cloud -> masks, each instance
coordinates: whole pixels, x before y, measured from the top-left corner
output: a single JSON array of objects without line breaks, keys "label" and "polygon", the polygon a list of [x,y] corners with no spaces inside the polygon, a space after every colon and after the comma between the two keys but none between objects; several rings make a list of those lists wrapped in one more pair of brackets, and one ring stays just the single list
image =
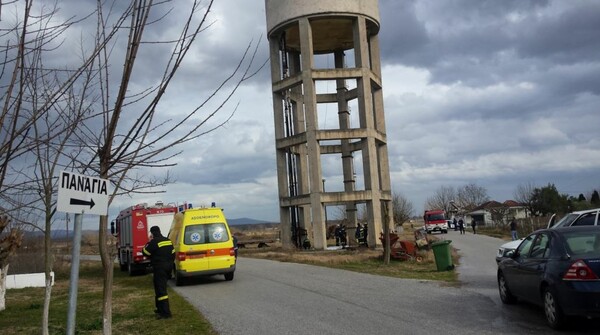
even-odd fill
[{"label": "cloud", "polygon": [[[442,185],[460,186],[469,183],[482,184],[497,201],[508,200],[519,183],[533,181],[539,185],[555,183],[560,191],[576,195],[600,186],[600,149],[598,133],[600,97],[600,19],[600,3],[586,0],[518,0],[496,1],[380,0],[381,27],[380,34],[383,86],[389,157],[393,190],[404,194],[420,210],[427,197]],[[115,206],[159,200],[210,204],[211,200],[223,205],[229,217],[247,217],[275,221],[279,219],[270,69],[268,65],[252,79],[244,82],[232,100],[208,127],[221,123],[235,110],[232,118],[222,127],[179,148],[183,152],[173,160],[179,164],[170,170],[179,182],[167,187],[165,194],[119,199]],[[202,33],[160,105],[162,122],[168,118],[175,120],[202,100],[234,70],[248,44],[260,42],[255,63],[260,64],[269,58],[264,0],[218,0],[209,16],[210,26]],[[158,63],[166,61],[162,53],[170,46],[147,46],[137,66],[144,70],[134,79],[138,88],[146,87],[157,74]],[[172,1],[173,14],[151,28],[149,39],[166,39],[184,15]],[[334,190],[342,179],[336,162],[324,159],[323,170],[327,179],[327,189]],[[63,7],[65,18],[86,8],[81,1],[69,1]],[[337,120],[334,112],[323,111],[319,115],[322,126],[329,126]],[[199,119],[218,106],[216,101],[207,105]],[[117,43],[114,53],[123,52]],[[159,175],[165,171],[148,171]]]},{"label": "cloud", "polygon": [[[442,184],[460,185],[473,182],[482,185],[501,200],[512,198],[512,192],[521,181],[534,180],[542,185],[552,181],[561,186],[561,180],[570,180],[578,173],[599,177],[594,171],[600,166],[600,156],[595,128],[597,108],[600,102],[598,75],[600,62],[589,55],[598,54],[598,40],[585,37],[600,34],[600,28],[593,18],[598,6],[584,1],[513,1],[491,2],[469,1],[402,1],[384,0],[380,2],[381,26],[382,71],[389,153],[393,189],[403,193],[419,207]],[[214,185],[248,185],[275,175],[273,129],[270,101],[268,71],[264,71],[258,90],[238,95],[243,106],[249,106],[256,118],[243,118],[238,112],[226,132],[236,136],[225,141],[218,140],[219,132],[211,135],[210,147],[219,151],[212,166],[204,158],[195,169],[203,169],[189,175],[199,180],[215,179]],[[234,29],[258,32],[253,25],[265,25],[261,20],[244,17],[236,7],[231,12],[219,14],[219,21],[232,20],[218,36],[236,40]],[[323,157],[323,168],[328,190],[337,190],[342,178],[335,161]],[[584,181],[565,183],[570,190],[590,188]],[[244,2],[243,12],[262,5],[262,1]],[[262,212],[271,219],[277,220],[277,206]],[[226,60],[231,44],[218,47]],[[271,192],[269,204],[277,204],[276,192]],[[324,113],[322,127],[330,124],[329,114]],[[236,46],[240,49],[243,40],[238,37]],[[202,157],[207,157],[205,149],[198,149]],[[269,133],[266,137],[256,136],[260,132]],[[264,15],[260,7],[255,16]],[[576,18],[585,12],[580,22]]]}]

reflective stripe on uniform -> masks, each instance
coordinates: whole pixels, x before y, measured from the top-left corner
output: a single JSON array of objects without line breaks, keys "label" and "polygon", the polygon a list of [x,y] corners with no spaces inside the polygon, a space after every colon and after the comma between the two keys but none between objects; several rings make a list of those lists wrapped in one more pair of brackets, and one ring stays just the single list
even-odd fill
[{"label": "reflective stripe on uniform", "polygon": [[158,247],[162,247],[172,245],[172,242],[169,240],[165,240],[167,241],[158,242]]},{"label": "reflective stripe on uniform", "polygon": [[163,295],[165,296],[158,297],[157,300],[160,301],[168,299],[168,295]]},{"label": "reflective stripe on uniform", "polygon": [[150,256],[151,254],[150,252],[145,249],[147,248],[143,248],[142,253],[145,255]]}]

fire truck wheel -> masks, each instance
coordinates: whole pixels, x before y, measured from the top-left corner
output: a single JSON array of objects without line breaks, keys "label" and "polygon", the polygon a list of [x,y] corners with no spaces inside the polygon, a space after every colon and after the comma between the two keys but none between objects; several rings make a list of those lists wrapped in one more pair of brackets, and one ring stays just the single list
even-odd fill
[{"label": "fire truck wheel", "polygon": [[138,274],[138,269],[134,266],[130,260],[127,264],[127,267],[128,273],[130,276],[134,276]]},{"label": "fire truck wheel", "polygon": [[229,272],[231,273],[225,273],[224,276],[226,281],[230,281],[233,280],[234,276],[234,272]]},{"label": "fire truck wheel", "polygon": [[122,257],[119,253],[119,260],[120,270],[124,272],[125,270],[126,272],[128,268],[126,263],[120,258]]}]

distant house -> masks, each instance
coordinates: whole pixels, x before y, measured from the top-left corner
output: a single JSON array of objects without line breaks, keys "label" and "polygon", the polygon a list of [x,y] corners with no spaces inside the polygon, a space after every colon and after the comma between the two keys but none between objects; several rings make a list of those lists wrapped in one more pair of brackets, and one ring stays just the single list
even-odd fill
[{"label": "distant house", "polygon": [[518,220],[527,218],[531,216],[530,212],[526,206],[513,200],[507,200],[503,203],[509,208],[509,216],[508,220],[512,219],[513,217]]},{"label": "distant house", "polygon": [[519,219],[523,219],[529,217],[529,212],[525,205],[519,203],[513,200],[506,200],[505,202],[501,203],[497,201],[489,201],[482,204],[466,214],[466,221],[469,225],[473,218],[479,226],[485,226],[506,225],[512,218]]}]

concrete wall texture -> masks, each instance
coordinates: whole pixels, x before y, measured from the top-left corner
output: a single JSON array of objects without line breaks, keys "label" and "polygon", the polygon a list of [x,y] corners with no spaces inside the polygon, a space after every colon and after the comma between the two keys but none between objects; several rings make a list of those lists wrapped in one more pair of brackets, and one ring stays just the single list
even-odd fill
[{"label": "concrete wall texture", "polygon": [[275,0],[265,0],[266,8],[267,31],[270,35],[274,28],[283,23],[302,17],[329,14],[341,15],[344,14],[367,16],[371,21],[379,22],[380,20],[378,4],[378,0],[305,0],[297,1]]},{"label": "concrete wall texture", "polygon": [[[45,287],[45,273],[32,273],[30,274],[7,275],[6,280],[6,289],[19,289],[29,287]],[[54,272],[51,272],[52,281],[52,285],[54,285]]]}]

